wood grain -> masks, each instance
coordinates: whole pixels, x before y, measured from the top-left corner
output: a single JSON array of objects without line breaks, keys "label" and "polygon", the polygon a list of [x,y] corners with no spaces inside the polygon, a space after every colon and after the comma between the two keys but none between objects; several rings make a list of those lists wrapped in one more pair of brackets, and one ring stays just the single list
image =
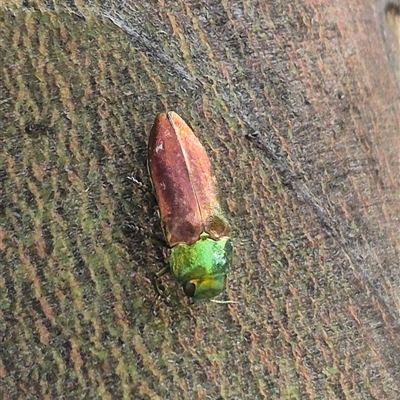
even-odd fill
[{"label": "wood grain", "polygon": [[[1,40],[0,97],[0,397],[7,399],[397,399],[400,391],[399,291],[400,126],[398,29],[399,1],[296,0],[291,2],[209,1],[97,3],[71,2],[66,8],[39,1],[5,1],[0,9]],[[232,225],[237,255],[225,297],[238,303],[223,305],[208,303],[188,304],[170,279],[162,280],[169,300],[157,297],[147,277],[164,266],[166,253],[153,238],[162,235],[146,165],[146,142],[156,113],[174,109],[195,131],[210,156]]]}]

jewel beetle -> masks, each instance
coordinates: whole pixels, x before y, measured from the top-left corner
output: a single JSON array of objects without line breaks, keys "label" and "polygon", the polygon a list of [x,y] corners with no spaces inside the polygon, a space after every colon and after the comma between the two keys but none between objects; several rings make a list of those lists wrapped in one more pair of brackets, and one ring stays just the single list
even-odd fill
[{"label": "jewel beetle", "polygon": [[169,269],[187,296],[196,299],[212,299],[224,290],[227,276],[233,261],[233,245],[230,236],[230,228],[220,205],[218,185],[212,170],[210,161],[203,146],[190,128],[178,114],[173,111],[157,115],[149,137],[148,150],[148,165],[160,212],[161,223],[166,241],[171,250],[169,265],[157,274],[158,278]]}]

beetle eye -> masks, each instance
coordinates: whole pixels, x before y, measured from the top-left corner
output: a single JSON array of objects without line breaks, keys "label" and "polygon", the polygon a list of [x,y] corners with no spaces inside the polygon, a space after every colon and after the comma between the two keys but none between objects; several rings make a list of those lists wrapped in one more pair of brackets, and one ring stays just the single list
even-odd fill
[{"label": "beetle eye", "polygon": [[195,284],[191,282],[184,283],[183,290],[186,296],[191,297],[191,298],[194,297],[196,289],[196,285]]}]

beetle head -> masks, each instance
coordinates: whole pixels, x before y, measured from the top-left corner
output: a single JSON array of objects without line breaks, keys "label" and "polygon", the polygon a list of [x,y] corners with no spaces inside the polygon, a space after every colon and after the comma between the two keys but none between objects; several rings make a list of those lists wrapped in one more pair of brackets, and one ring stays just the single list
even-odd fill
[{"label": "beetle head", "polygon": [[230,238],[224,237],[217,240],[210,239],[208,233],[202,233],[198,241],[191,245],[180,243],[172,249],[170,261],[171,270],[178,282],[183,288],[186,295],[196,300],[207,299],[211,299],[217,296],[224,290],[227,274],[232,265],[233,253],[233,246]]}]

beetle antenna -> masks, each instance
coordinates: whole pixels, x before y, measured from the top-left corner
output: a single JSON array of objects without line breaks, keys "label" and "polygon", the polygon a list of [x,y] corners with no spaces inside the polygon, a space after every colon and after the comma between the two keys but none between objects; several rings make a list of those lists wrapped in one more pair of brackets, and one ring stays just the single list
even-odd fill
[{"label": "beetle antenna", "polygon": [[231,300],[223,300],[211,299],[210,301],[215,303],[222,304],[238,304],[239,302]]}]

